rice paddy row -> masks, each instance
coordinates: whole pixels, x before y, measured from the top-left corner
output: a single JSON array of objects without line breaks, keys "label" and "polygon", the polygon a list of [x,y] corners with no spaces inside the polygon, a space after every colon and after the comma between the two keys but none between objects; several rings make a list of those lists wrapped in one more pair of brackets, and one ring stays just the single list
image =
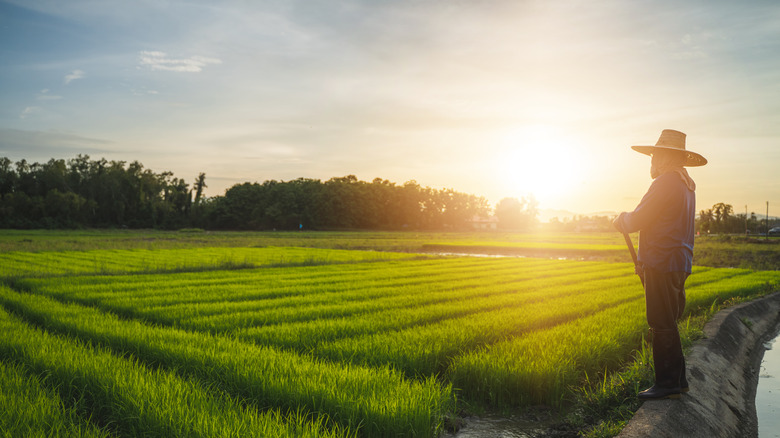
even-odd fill
[{"label": "rice paddy row", "polygon": [[[488,406],[515,407],[540,403],[559,406],[586,375],[619,367],[639,345],[646,326],[641,286],[629,264],[513,258],[417,258],[402,254],[385,258],[357,253],[332,255],[289,248],[252,249],[268,261],[296,254],[304,261],[322,256],[321,263],[258,263],[259,269],[204,270],[202,261],[189,272],[159,272],[132,261],[172,255],[148,254],[113,266],[110,277],[85,265],[54,277],[30,269],[27,279],[16,272],[5,277],[9,286],[0,288],[0,378],[16,383],[0,393],[16,406],[40,406],[32,418],[53,418],[58,430],[100,434],[195,435],[228,436],[233,427],[243,436],[436,436],[455,407],[455,397]],[[752,297],[766,293],[780,286],[780,272],[697,268],[687,284],[689,314],[734,296]],[[28,254],[45,267],[51,253]],[[176,250],[176,257],[196,259],[195,250]],[[20,425],[37,423],[15,410]],[[189,414],[170,404],[190,405]]]},{"label": "rice paddy row", "polygon": [[370,251],[353,251],[334,249],[301,248],[212,248],[169,249],[154,251],[117,249],[113,250],[43,252],[36,253],[15,251],[0,253],[0,277],[22,277],[90,274],[115,274],[247,268],[266,266],[286,266],[328,264],[351,262],[419,258],[419,255]]}]

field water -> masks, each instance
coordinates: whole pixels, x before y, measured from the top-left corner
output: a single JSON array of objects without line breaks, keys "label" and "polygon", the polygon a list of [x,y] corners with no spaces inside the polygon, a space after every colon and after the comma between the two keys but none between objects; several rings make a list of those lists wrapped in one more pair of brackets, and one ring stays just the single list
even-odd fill
[{"label": "field water", "polygon": [[757,391],[756,396],[756,407],[758,419],[759,438],[773,438],[780,437],[780,341],[780,336],[765,344],[766,349],[761,366]]},{"label": "field water", "polygon": [[482,438],[486,437],[505,438],[531,438],[540,436],[544,431],[545,424],[531,421],[519,420],[512,418],[489,416],[484,417],[471,417],[466,419],[466,426],[461,429],[457,433],[443,436],[442,438]]}]

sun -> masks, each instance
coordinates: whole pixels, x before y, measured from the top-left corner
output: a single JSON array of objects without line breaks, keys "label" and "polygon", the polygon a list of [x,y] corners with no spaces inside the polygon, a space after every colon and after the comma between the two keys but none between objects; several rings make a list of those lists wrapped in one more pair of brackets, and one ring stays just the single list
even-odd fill
[{"label": "sun", "polygon": [[542,203],[562,197],[576,190],[576,185],[583,181],[583,166],[585,158],[578,147],[576,140],[550,125],[531,125],[511,128],[499,133],[499,154],[494,160],[496,173],[494,176],[502,186],[502,192],[526,195],[531,194]]}]

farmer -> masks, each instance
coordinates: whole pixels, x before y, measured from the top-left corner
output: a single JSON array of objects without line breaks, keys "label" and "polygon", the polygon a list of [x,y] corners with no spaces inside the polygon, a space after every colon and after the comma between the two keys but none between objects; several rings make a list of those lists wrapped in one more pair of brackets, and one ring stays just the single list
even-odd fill
[{"label": "farmer", "polygon": [[640,231],[638,256],[635,270],[642,280],[645,292],[647,321],[653,334],[653,358],[655,370],[655,384],[650,388],[639,393],[638,397],[643,400],[670,398],[679,398],[681,393],[688,391],[684,360],[676,321],[682,316],[686,302],[684,284],[691,272],[694,241],[695,185],[684,166],[704,166],[708,162],[703,156],[685,149],[685,133],[673,130],[663,130],[655,146],[631,146],[635,151],[651,156],[651,175],[653,182],[635,210],[629,213],[623,212],[612,223],[623,234]]}]

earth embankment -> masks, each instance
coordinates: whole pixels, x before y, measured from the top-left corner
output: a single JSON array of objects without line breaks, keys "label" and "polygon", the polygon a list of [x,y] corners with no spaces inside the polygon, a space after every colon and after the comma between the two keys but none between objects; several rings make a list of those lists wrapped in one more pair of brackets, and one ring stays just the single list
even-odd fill
[{"label": "earth embankment", "polygon": [[618,437],[627,438],[652,437],[656,438],[675,437],[757,437],[757,421],[755,405],[755,395],[764,343],[776,334],[780,321],[780,291],[764,298],[736,306],[717,313],[704,329],[705,338],[695,344],[687,358],[688,378],[691,390],[679,400],[662,400],[645,402]]}]

